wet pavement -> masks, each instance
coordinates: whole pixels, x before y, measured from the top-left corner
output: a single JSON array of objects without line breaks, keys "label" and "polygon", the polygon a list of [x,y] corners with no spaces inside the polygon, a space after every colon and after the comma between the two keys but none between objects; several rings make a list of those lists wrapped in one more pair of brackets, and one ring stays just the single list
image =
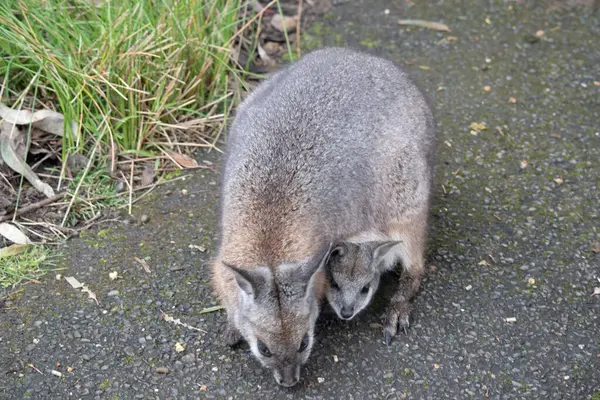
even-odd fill
[{"label": "wet pavement", "polygon": [[[600,296],[591,296],[600,283],[600,254],[591,250],[600,235],[600,11],[582,1],[483,2],[475,7],[459,1],[394,2],[378,0],[341,2],[311,28],[303,41],[308,48],[326,45],[349,45],[394,59],[406,68],[431,99],[439,130],[439,160],[427,258],[429,274],[416,301],[415,319],[408,336],[399,335],[390,348],[384,345],[379,319],[389,291],[385,286],[371,308],[349,323],[337,320],[327,307],[319,323],[318,339],[300,384],[292,390],[279,388],[269,372],[261,368],[245,346],[231,350],[221,339],[224,312],[201,312],[215,303],[207,264],[216,235],[219,174],[201,169],[186,179],[162,186],[138,205],[129,221],[92,231],[68,244],[60,273],[85,283],[97,296],[99,305],[50,272],[37,284],[24,285],[0,310],[0,398],[183,399],[187,398],[410,399],[480,398],[503,399],[600,399]],[[443,22],[451,28],[451,33],[398,25],[398,19],[419,19]],[[216,167],[221,160],[215,153],[198,157]],[[163,312],[201,331],[165,321]],[[117,271],[119,279],[111,280],[108,273]],[[146,223],[139,222],[143,213],[150,217]],[[149,265],[148,274],[136,257]]]}]

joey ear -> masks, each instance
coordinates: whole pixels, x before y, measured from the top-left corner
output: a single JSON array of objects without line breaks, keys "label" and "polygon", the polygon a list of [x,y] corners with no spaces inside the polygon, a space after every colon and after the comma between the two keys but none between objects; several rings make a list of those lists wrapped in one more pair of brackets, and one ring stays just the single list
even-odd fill
[{"label": "joey ear", "polygon": [[390,268],[397,259],[397,246],[403,242],[401,241],[387,241],[378,243],[373,253],[372,269],[386,270]]},{"label": "joey ear", "polygon": [[303,268],[304,282],[307,282],[305,293],[305,297],[312,295],[315,285],[315,281],[318,272],[323,270],[328,261],[334,247],[334,243],[330,242],[328,246],[323,248],[323,250],[313,257],[305,267]]},{"label": "joey ear", "polygon": [[223,265],[230,270],[233,274],[239,287],[246,295],[254,298],[258,297],[261,293],[264,293],[267,288],[270,276],[270,272],[268,268],[264,267],[260,267],[249,269],[244,269],[238,268],[223,262]]}]

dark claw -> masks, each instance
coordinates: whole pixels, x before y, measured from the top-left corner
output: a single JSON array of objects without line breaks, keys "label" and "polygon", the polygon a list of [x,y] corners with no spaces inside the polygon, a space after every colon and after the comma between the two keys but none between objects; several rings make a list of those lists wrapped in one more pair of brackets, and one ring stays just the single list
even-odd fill
[{"label": "dark claw", "polygon": [[386,330],[385,328],[385,341],[387,346],[390,346],[392,338],[392,336],[387,328]]}]

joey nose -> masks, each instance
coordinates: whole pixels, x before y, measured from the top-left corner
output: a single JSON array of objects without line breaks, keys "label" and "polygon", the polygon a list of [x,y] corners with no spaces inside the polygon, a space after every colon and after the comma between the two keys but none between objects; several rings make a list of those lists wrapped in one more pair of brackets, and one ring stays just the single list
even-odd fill
[{"label": "joey nose", "polygon": [[346,319],[350,319],[353,315],[354,311],[354,307],[352,306],[343,306],[340,311],[342,318]]}]

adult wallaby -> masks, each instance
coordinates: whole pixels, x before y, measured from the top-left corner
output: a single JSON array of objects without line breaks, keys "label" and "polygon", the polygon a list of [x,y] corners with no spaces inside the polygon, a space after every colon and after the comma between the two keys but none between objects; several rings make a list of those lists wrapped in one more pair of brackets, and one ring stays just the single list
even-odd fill
[{"label": "adult wallaby", "polygon": [[226,341],[232,345],[243,337],[263,365],[272,369],[279,385],[290,386],[298,383],[301,365],[306,362],[313,344],[313,330],[319,311],[319,302],[327,290],[324,269],[333,245],[343,238],[361,239],[389,237],[398,232],[413,257],[408,271],[413,280],[394,300],[388,314],[390,330],[408,310],[407,301],[416,292],[423,269],[422,260],[427,205],[422,194],[428,193],[431,184],[434,132],[431,114],[421,94],[402,70],[384,59],[341,48],[325,48],[309,54],[264,82],[238,107],[236,116],[230,128],[222,181],[219,249],[213,264],[214,287],[227,312]]}]

